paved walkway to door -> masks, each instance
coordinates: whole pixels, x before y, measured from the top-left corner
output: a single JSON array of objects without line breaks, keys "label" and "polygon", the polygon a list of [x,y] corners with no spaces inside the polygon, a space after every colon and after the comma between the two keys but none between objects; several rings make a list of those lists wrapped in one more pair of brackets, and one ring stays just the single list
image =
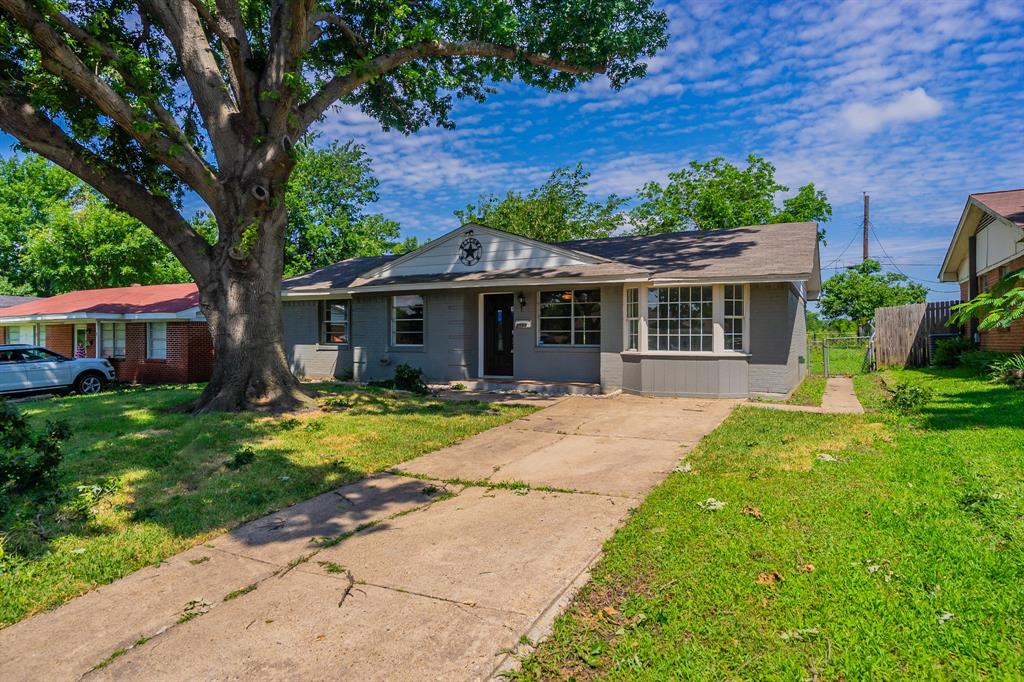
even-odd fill
[{"label": "paved walkway to door", "polygon": [[634,506],[676,466],[682,456],[729,414],[736,401],[619,397],[568,398],[534,414],[405,464],[403,472],[374,476],[284,510],[78,598],[61,607],[0,631],[0,680],[103,679],[162,680],[333,679],[371,680],[486,679],[510,663],[508,653],[524,634],[536,639],[585,579],[604,542]]}]

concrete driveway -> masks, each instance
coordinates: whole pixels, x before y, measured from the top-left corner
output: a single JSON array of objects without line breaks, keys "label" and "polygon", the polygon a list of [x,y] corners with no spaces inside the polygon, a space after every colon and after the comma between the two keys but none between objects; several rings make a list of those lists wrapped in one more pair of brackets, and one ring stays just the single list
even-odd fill
[{"label": "concrete driveway", "polygon": [[623,395],[611,398],[568,398],[530,416],[404,464],[403,471],[370,477],[248,524],[239,529],[0,632],[0,680],[140,679],[153,680],[209,679],[486,679],[514,662],[509,653],[524,634],[537,640],[588,574],[604,542],[634,506],[676,466],[682,456],[729,414],[736,401],[643,398]]}]

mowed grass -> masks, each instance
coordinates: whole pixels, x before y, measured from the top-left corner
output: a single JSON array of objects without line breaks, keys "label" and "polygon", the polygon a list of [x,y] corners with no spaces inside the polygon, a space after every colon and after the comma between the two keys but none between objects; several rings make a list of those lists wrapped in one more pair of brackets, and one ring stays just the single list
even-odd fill
[{"label": "mowed grass", "polygon": [[[375,389],[358,390],[321,384],[321,411],[278,417],[247,414],[193,416],[167,411],[197,396],[198,387],[157,387],[29,402],[19,406],[39,426],[47,419],[65,419],[74,434],[65,444],[59,484],[68,494],[61,502],[42,506],[28,500],[15,500],[14,509],[0,519],[6,557],[0,558],[0,626],[9,624],[197,544],[240,523],[458,441],[533,411],[530,407],[460,403],[403,395]],[[83,514],[72,499],[77,486],[95,486],[109,490]],[[235,454],[249,447],[254,455],[251,462],[232,467]]]},{"label": "mowed grass", "polygon": [[[884,374],[885,381],[909,380],[933,387],[936,397],[917,416],[899,416],[886,410],[861,416],[779,412],[740,407],[689,456],[692,472],[671,474],[609,542],[591,581],[556,622],[552,636],[524,661],[520,677],[527,679],[745,679],[749,680],[958,679],[1020,679],[1024,660],[1024,393],[948,371],[903,371]],[[884,401],[874,377],[860,376],[854,379],[865,407],[878,409]],[[708,498],[726,503],[719,511],[706,510]]]}]

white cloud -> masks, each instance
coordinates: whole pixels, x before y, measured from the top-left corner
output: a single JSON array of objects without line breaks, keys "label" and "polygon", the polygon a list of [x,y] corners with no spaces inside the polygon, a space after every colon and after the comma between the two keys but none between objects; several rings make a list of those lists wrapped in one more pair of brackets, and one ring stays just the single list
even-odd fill
[{"label": "white cloud", "polygon": [[944,108],[942,102],[928,95],[924,88],[920,87],[905,92],[886,103],[875,105],[862,102],[851,103],[842,109],[841,117],[852,131],[858,133],[873,133],[893,124],[921,121],[939,116]]}]

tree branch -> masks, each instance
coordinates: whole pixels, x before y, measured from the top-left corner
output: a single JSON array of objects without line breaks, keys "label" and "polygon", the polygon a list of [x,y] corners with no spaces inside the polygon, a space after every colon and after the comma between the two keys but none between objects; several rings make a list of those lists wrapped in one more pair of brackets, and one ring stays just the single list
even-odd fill
[{"label": "tree branch", "polygon": [[272,101],[273,107],[269,114],[269,136],[276,137],[288,134],[288,118],[292,112],[298,96],[297,83],[288,83],[288,77],[301,78],[301,58],[305,48],[311,16],[315,3],[311,0],[276,0],[271,19],[271,47],[267,65],[262,78],[261,92],[277,93],[277,97]]},{"label": "tree branch", "polygon": [[311,46],[321,36],[322,32],[315,24],[324,23],[330,24],[338,28],[358,56],[362,58],[367,55],[367,44],[364,38],[356,32],[344,18],[336,14],[321,12],[314,16],[311,22],[311,30],[306,45]]},{"label": "tree branch", "polygon": [[22,145],[46,158],[82,179],[124,211],[149,227],[167,246],[197,280],[206,279],[210,273],[212,248],[181,215],[168,198],[154,195],[133,179],[115,169],[66,135],[63,130],[25,100],[5,90],[0,90],[0,127],[14,135]]},{"label": "tree branch", "polygon": [[228,95],[225,79],[216,61],[195,8],[191,2],[179,2],[175,0],[143,0],[142,4],[149,14],[157,20],[173,47],[192,95],[202,117],[221,171],[227,172],[236,167],[243,147],[231,125],[231,117],[239,112],[238,108]]},{"label": "tree branch", "polygon": [[202,0],[190,0],[197,13],[207,25],[212,33],[218,36],[225,51],[228,74],[238,107],[249,124],[254,127],[257,104],[255,93],[255,82],[246,64],[251,57],[250,47],[243,23],[237,12],[237,3],[232,10],[223,0],[218,1],[218,14],[212,13]]},{"label": "tree branch", "polygon": [[419,59],[443,57],[485,57],[524,61],[533,65],[573,74],[586,75],[605,72],[606,66],[590,68],[554,58],[547,54],[528,52],[515,47],[480,41],[468,41],[456,43],[444,41],[424,41],[375,58],[357,72],[336,76],[329,81],[308,101],[300,107],[300,124],[302,132],[322,116],[332,104],[352,93],[355,89],[400,66]]},{"label": "tree branch", "polygon": [[0,4],[31,36],[42,55],[42,65],[50,72],[64,79],[80,94],[88,99],[159,161],[167,166],[202,197],[212,209],[217,210],[223,202],[223,193],[213,172],[190,146],[183,147],[184,155],[173,148],[176,143],[153,130],[142,129],[136,126],[136,116],[127,102],[83,63],[64,40],[36,9],[23,0],[0,0]]}]

